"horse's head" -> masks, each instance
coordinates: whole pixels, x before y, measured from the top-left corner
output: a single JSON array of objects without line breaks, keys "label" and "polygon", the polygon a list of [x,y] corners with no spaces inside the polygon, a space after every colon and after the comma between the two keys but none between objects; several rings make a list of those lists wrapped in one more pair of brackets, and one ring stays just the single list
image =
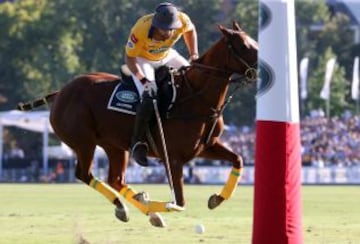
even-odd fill
[{"label": "horse's head", "polygon": [[241,29],[238,23],[234,21],[232,29],[226,28],[220,25],[218,26],[220,30],[224,36],[223,40],[228,48],[228,55],[223,57],[227,59],[225,62],[226,67],[225,68],[231,72],[246,76],[248,82],[255,81],[257,78],[257,63],[258,47],[258,43],[253,39],[245,32]]}]

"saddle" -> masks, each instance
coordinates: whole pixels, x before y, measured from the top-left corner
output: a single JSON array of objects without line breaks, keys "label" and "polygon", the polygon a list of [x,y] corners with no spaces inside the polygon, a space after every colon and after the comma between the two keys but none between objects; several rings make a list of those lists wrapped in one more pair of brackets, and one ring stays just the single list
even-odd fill
[{"label": "saddle", "polygon": [[[125,69],[127,68],[123,66],[121,69],[121,79],[114,89],[108,103],[107,109],[115,111],[128,114],[135,115],[137,106],[140,103],[141,97],[130,74],[130,72]],[[155,78],[158,89],[157,96],[157,100],[159,111],[162,118],[165,114],[171,109],[176,97],[176,88],[173,79],[172,68],[165,66],[161,66],[155,70]]]}]

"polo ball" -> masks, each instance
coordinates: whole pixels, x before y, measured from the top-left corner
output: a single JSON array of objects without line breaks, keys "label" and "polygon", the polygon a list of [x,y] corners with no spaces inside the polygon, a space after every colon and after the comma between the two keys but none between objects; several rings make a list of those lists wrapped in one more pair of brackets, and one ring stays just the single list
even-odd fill
[{"label": "polo ball", "polygon": [[205,232],[205,228],[204,225],[200,224],[196,224],[195,227],[195,232],[199,234],[203,234]]}]

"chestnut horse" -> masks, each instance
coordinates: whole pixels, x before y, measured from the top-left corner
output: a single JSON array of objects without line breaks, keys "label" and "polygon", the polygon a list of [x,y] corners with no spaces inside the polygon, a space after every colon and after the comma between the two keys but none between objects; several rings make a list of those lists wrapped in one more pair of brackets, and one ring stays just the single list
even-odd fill
[{"label": "chestnut horse", "polygon": [[[163,130],[167,144],[170,170],[176,202],[152,201],[142,193],[138,193],[127,185],[125,179],[125,172],[128,165],[130,140],[132,136],[135,116],[106,109],[107,104],[114,88],[122,78],[115,75],[106,73],[91,73],[78,76],[71,81],[60,90],[47,95],[42,98],[25,104],[19,103],[18,109],[25,110],[48,103],[52,103],[50,114],[50,122],[57,136],[75,152],[78,160],[75,174],[77,178],[102,194],[112,203],[116,206],[115,213],[116,217],[125,222],[129,220],[127,207],[120,199],[120,195],[145,214],[150,216],[151,225],[163,227],[165,224],[159,212],[182,211],[185,204],[183,192],[183,168],[184,164],[195,157],[228,161],[232,163],[232,169],[220,194],[214,194],[209,198],[208,206],[211,210],[221,204],[225,200],[230,198],[238,183],[243,167],[242,158],[223,145],[219,138],[224,128],[222,113],[230,83],[230,76],[235,73],[240,75],[239,82],[248,83],[256,80],[257,52],[257,43],[234,22],[232,29],[218,25],[219,29],[223,35],[209,50],[190,66],[175,74],[173,78],[175,84],[177,97],[173,105],[168,118],[163,120]],[[109,169],[107,182],[102,182],[92,174],[91,169],[96,145],[102,146],[109,160]],[[161,145],[161,136],[155,124],[149,129],[153,132],[153,139],[156,145]],[[164,151],[151,149],[148,155],[164,160]]]}]

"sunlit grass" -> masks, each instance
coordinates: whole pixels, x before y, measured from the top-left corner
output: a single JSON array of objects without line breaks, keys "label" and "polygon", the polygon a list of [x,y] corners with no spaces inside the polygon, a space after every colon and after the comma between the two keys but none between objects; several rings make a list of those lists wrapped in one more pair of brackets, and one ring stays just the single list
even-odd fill
[{"label": "sunlit grass", "polygon": [[[78,243],[80,236],[92,243],[220,243],[251,243],[252,221],[253,187],[247,186],[239,186],[233,198],[226,202],[217,209],[211,211],[207,207],[207,200],[210,195],[221,190],[221,186],[201,186],[185,185],[186,211],[179,213],[166,213],[162,214],[168,225],[166,228],[156,228],[151,226],[147,217],[128,204],[130,211],[130,220],[127,224],[119,221],[114,217],[114,207],[103,197],[95,191],[83,184],[0,184],[0,243]],[[303,190],[303,226],[305,243],[360,243],[360,187],[306,186]],[[136,190],[149,192],[152,199],[163,200],[167,201],[171,199],[169,187],[165,185],[132,185]],[[207,228],[204,234],[195,234],[194,225],[201,223]]]}]

